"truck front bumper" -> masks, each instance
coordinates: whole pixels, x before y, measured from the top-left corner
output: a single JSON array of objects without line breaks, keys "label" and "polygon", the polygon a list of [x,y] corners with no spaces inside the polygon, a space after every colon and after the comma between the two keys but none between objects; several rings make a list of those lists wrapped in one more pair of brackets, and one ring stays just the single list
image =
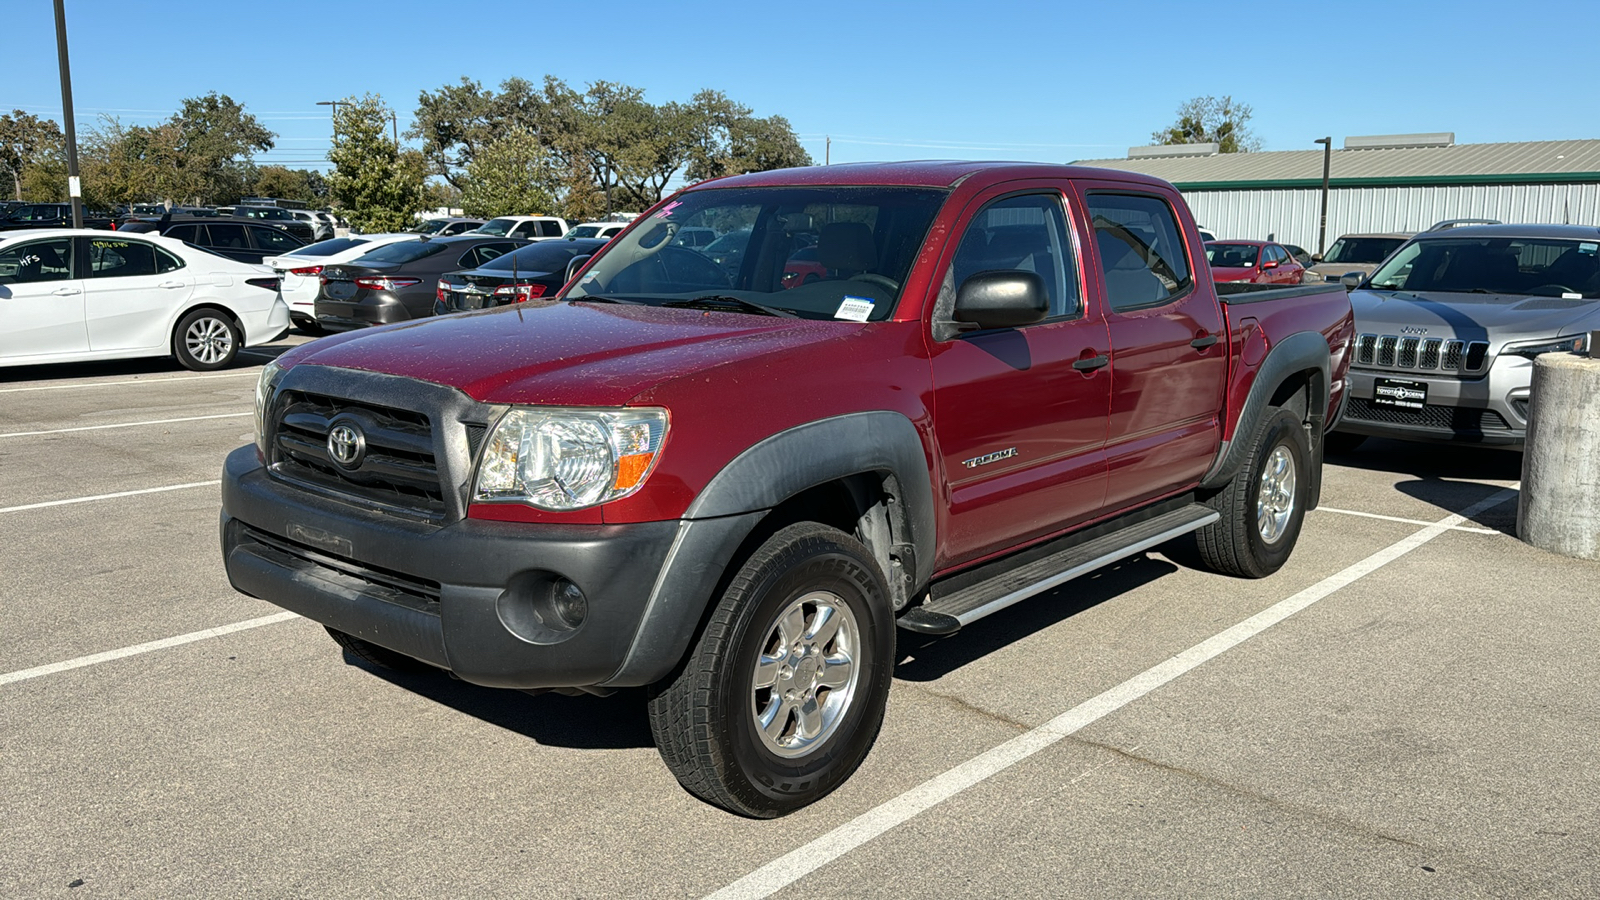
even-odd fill
[{"label": "truck front bumper", "polygon": [[[474,684],[520,689],[595,686],[638,666],[635,642],[659,643],[659,629],[641,629],[661,576],[684,524],[676,520],[622,525],[565,525],[504,523],[466,519],[441,526],[412,521],[284,483],[261,466],[251,445],[230,453],[224,468],[221,537],[227,572],[234,588],[343,632],[440,667]],[[551,615],[550,591],[568,581],[582,591],[585,613],[576,627]],[[667,661],[650,666],[652,677]]]}]

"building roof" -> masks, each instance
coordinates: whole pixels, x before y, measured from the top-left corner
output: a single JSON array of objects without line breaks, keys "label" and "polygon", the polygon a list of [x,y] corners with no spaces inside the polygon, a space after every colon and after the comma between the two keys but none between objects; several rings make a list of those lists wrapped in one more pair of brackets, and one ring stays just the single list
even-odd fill
[{"label": "building roof", "polygon": [[[1383,149],[1335,149],[1331,154],[1330,177],[1331,187],[1355,187],[1600,182],[1600,140],[1552,141],[1494,143]],[[1075,165],[1119,169],[1160,177],[1187,191],[1320,187],[1324,152],[1319,148],[1301,150],[1124,159],[1081,160]]]}]

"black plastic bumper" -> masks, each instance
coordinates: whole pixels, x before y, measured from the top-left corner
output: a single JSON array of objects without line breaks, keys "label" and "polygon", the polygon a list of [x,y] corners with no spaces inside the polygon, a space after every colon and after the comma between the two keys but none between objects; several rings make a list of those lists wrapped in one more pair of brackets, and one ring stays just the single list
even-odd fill
[{"label": "black plastic bumper", "polygon": [[[228,456],[223,476],[222,549],[233,587],[344,632],[450,670],[469,683],[512,688],[579,687],[601,684],[619,674],[638,669],[641,650],[651,656],[644,679],[656,677],[683,652],[680,640],[664,640],[661,627],[641,628],[650,606],[658,618],[666,601],[656,597],[670,551],[679,560],[690,528],[677,520],[623,525],[536,525],[465,520],[439,527],[406,520],[294,487],[268,475],[249,445]],[[564,634],[528,639],[528,593],[557,576],[570,580],[584,592],[589,611],[580,626]],[[701,559],[695,593],[705,592],[691,607],[701,609],[722,567]]]}]

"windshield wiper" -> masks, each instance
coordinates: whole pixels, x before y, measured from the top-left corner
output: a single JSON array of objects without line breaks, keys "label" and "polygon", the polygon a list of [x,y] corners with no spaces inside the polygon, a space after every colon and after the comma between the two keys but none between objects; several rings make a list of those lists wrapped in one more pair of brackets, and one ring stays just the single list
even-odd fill
[{"label": "windshield wiper", "polygon": [[581,296],[564,298],[571,302],[575,302],[584,301],[589,302],[610,303],[630,305],[647,305],[644,301],[597,295],[583,295]]},{"label": "windshield wiper", "polygon": [[734,307],[741,310],[783,318],[798,318],[798,316],[790,311],[753,302],[739,297],[728,295],[706,295],[686,300],[667,301],[660,305],[677,308],[691,308],[700,307],[721,308]]}]

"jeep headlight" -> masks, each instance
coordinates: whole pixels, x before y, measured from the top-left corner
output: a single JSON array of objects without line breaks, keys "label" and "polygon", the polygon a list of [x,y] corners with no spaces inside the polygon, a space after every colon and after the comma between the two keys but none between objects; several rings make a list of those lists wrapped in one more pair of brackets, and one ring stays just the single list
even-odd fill
[{"label": "jeep headlight", "polygon": [[658,408],[595,409],[522,407],[508,411],[494,427],[477,469],[473,501],[520,501],[544,510],[567,511],[596,505],[627,496],[643,485],[663,444],[668,422],[666,410]]},{"label": "jeep headlight", "polygon": [[267,461],[266,428],[266,412],[278,380],[283,372],[283,367],[274,359],[268,362],[262,369],[256,386],[254,420],[256,445],[263,462]]},{"label": "jeep headlight", "polygon": [[1505,345],[1501,353],[1525,357],[1531,359],[1543,353],[1568,351],[1581,354],[1586,353],[1588,349],[1588,333],[1574,335],[1544,340]]}]

